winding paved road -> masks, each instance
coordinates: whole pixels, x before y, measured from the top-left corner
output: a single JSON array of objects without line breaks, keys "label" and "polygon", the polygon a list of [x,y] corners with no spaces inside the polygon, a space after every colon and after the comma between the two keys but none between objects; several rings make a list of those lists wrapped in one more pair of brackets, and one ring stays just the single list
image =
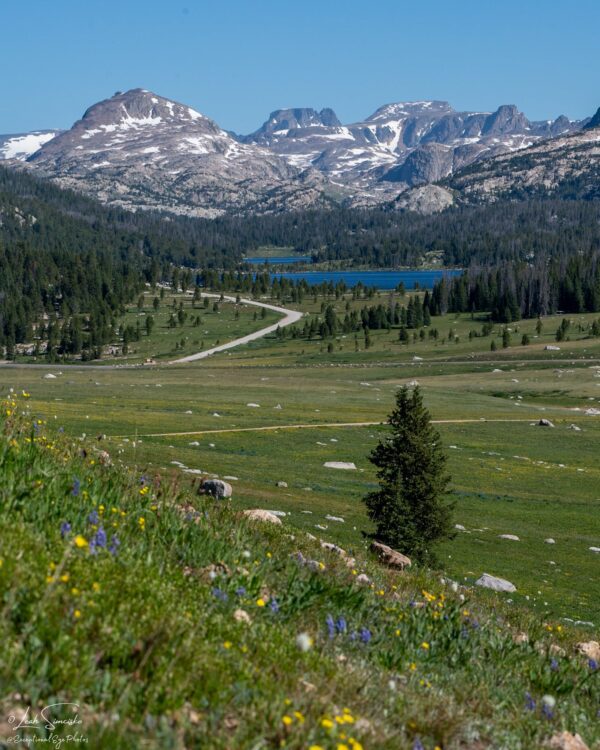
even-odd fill
[{"label": "winding paved road", "polygon": [[[247,335],[210,349],[170,361],[169,364],[175,364],[191,362],[206,358],[218,352],[225,351],[263,337],[281,328],[288,326],[297,322],[303,317],[303,313],[285,308],[247,299],[241,299],[240,304],[247,304],[273,311],[284,316],[280,321]],[[221,294],[214,294],[204,293],[203,297],[221,298]],[[237,298],[229,296],[224,296],[224,299],[235,303]]]}]

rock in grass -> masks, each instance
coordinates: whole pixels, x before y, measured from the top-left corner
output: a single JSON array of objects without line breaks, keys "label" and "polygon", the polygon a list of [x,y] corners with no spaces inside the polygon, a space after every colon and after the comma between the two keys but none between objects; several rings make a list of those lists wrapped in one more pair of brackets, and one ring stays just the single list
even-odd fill
[{"label": "rock in grass", "polygon": [[585,656],[589,659],[599,662],[600,660],[600,643],[597,641],[590,641],[588,642],[581,642],[577,643],[575,647],[577,651]]},{"label": "rock in grass", "polygon": [[503,534],[498,536],[500,537],[498,538],[503,539],[515,541],[520,541],[520,539],[518,536],[511,534]]},{"label": "rock in grass", "polygon": [[579,734],[573,734],[567,731],[564,731],[559,734],[555,734],[551,739],[548,746],[551,750],[590,750]]},{"label": "rock in grass", "polygon": [[276,486],[282,488],[286,488],[288,487],[288,483],[284,481],[277,481],[276,484]]},{"label": "rock in grass", "polygon": [[282,522],[278,516],[271,512],[263,509],[251,509],[243,511],[243,513],[249,520],[256,521],[270,522],[271,523],[281,525]]},{"label": "rock in grass", "polygon": [[600,553],[600,547],[591,546],[589,549],[592,552],[598,554]]},{"label": "rock in grass", "polygon": [[475,585],[496,591],[503,592],[516,592],[516,587],[512,583],[505,579],[499,578],[486,573],[483,573],[481,577],[475,582]]},{"label": "rock in grass", "polygon": [[356,470],[356,465],[352,462],[328,461],[323,464],[324,468],[328,468],[346,470]]},{"label": "rock in grass", "polygon": [[554,544],[556,543],[554,539],[552,538],[547,538],[543,541],[547,544]]},{"label": "rock in grass", "polygon": [[229,498],[232,496],[232,487],[229,483],[219,479],[207,479],[202,482],[200,489],[201,493],[210,495],[216,499]]},{"label": "rock in grass", "polygon": [[537,424],[538,426],[549,427],[554,428],[554,424],[549,420],[545,418],[541,418]]},{"label": "rock in grass", "polygon": [[371,551],[375,553],[379,558],[380,562],[388,566],[402,570],[407,567],[411,567],[411,561],[408,557],[386,545],[376,541],[373,541],[370,547]]},{"label": "rock in grass", "polygon": [[242,622],[246,624],[251,624],[252,620],[249,614],[245,610],[241,609],[236,609],[233,614],[234,619],[238,622]]},{"label": "rock in grass", "polygon": [[43,379],[56,379],[56,376],[53,374],[49,373],[45,375],[44,374]]}]

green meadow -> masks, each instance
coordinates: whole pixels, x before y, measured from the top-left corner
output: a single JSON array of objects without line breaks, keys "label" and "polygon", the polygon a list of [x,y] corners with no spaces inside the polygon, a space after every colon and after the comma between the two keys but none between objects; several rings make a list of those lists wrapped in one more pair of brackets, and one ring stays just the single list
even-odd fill
[{"label": "green meadow", "polygon": [[[49,370],[57,379],[45,379],[46,370],[24,367],[0,370],[0,385],[30,391],[32,409],[71,435],[106,436],[102,446],[122,462],[193,482],[206,473],[232,478],[235,508],[260,507],[285,513],[284,523],[356,551],[365,544],[362,532],[370,529],[360,500],[376,480],[367,454],[385,433],[384,423],[399,385],[418,382],[447,450],[456,523],[465,528],[440,549],[440,560],[448,576],[470,584],[484,572],[510,579],[517,587],[512,604],[524,604],[547,618],[600,623],[600,557],[588,549],[600,545],[600,417],[585,412],[600,407],[600,340],[585,333],[594,316],[571,316],[570,340],[560,342],[560,351],[548,351],[563,316],[544,319],[540,335],[533,320],[510,324],[510,347],[502,348],[503,325],[495,325],[490,336],[479,336],[484,320],[465,315],[432,318],[438,337],[399,342],[397,329],[373,331],[368,349],[361,333],[336,336],[332,352],[325,341],[269,337],[194,364],[122,369],[56,366]],[[131,363],[186,354],[217,344],[274,322],[276,315],[256,319],[252,307],[221,303],[218,312],[185,298],[186,322],[174,329],[167,327],[174,300],[169,296],[161,304],[152,333],[131,345],[135,352],[122,361]],[[337,299],[336,310],[389,302],[389,292],[368,300]],[[145,308],[130,307],[126,320],[134,325],[140,313],[150,314],[153,294],[145,294]],[[307,315],[319,315],[322,299],[308,299],[302,305]],[[354,462],[355,471],[326,468],[327,461]],[[498,538],[501,534],[518,535],[520,542]],[[193,327],[189,321],[199,313],[203,324]],[[555,427],[538,427],[541,418],[550,420]],[[362,426],[343,426],[339,423],[375,423]],[[523,334],[529,335],[529,345],[521,345]],[[184,337],[183,349],[173,348]]]}]

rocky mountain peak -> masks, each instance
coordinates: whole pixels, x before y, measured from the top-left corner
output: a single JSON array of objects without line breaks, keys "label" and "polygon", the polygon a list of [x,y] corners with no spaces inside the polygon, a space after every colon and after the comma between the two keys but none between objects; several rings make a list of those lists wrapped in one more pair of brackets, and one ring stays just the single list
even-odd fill
[{"label": "rocky mountain peak", "polygon": [[530,128],[529,120],[518,109],[515,105],[501,105],[495,112],[489,115],[486,119],[482,129],[482,134],[487,135],[506,134],[518,132],[522,132]]},{"label": "rocky mountain peak", "polygon": [[273,111],[268,118],[258,130],[248,136],[243,137],[247,141],[260,142],[272,136],[279,137],[287,135],[292,131],[305,128],[326,127],[337,127],[342,126],[334,111],[330,108],[324,108],[320,112],[312,108],[286,108]]},{"label": "rocky mountain peak", "polygon": [[454,111],[451,105],[446,101],[430,100],[423,101],[399,102],[384,105],[376,110],[373,114],[366,118],[365,122],[375,122],[401,118],[433,115],[437,118],[443,113],[449,113]]},{"label": "rocky mountain peak", "polygon": [[117,92],[111,97],[95,104],[86,110],[80,122],[89,128],[116,126],[121,129],[142,127],[175,122],[200,124],[211,129],[218,129],[216,125],[208,118],[190,107],[157,95],[150,91],[139,88],[123,92]]},{"label": "rocky mountain peak", "polygon": [[586,129],[596,128],[600,127],[600,106],[594,115],[585,126]]}]

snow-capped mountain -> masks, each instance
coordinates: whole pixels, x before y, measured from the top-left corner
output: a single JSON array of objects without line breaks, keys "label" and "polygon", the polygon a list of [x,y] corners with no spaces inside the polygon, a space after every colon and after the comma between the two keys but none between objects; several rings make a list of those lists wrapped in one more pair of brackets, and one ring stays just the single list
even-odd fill
[{"label": "snow-capped mountain", "polygon": [[28,165],[37,172],[52,178],[61,185],[94,195],[104,202],[131,208],[157,209],[192,215],[214,216],[225,211],[264,211],[299,208],[315,204],[322,200],[322,178],[315,172],[303,175],[278,155],[257,145],[240,143],[210,119],[192,108],[141,89],[135,89],[94,104],[73,127],[54,138],[29,158]]},{"label": "snow-capped mountain", "polygon": [[[562,116],[553,121],[531,122],[513,105],[503,105],[494,112],[457,112],[445,101],[395,102],[384,106],[363,121],[343,126],[331,110],[279,110],[273,113],[260,129],[241,140],[267,146],[295,166],[302,168],[314,167],[324,173],[332,182],[369,192],[396,192],[407,187],[436,181],[477,160],[528,147],[538,140],[579,130],[584,123],[571,121]],[[292,119],[288,113],[301,113]]]},{"label": "snow-capped mountain", "polygon": [[47,131],[34,131],[27,133],[0,135],[0,160],[16,159],[22,161],[24,161],[37,151],[47,142],[58,135],[62,131],[58,130],[49,130]]},{"label": "snow-capped mountain", "polygon": [[229,133],[193,108],[142,89],[134,89],[95,104],[68,130],[0,137],[0,157],[25,160],[27,167],[64,185],[90,194],[104,202],[134,209],[153,209],[200,216],[215,216],[221,213],[261,213],[326,205],[332,200],[350,205],[370,205],[397,199],[401,193],[420,188],[396,205],[432,205],[435,210],[453,200],[443,187],[432,192],[426,186],[471,171],[479,162],[511,165],[510,155],[564,139],[590,125],[594,120],[572,121],[562,116],[553,121],[532,122],[513,105],[503,105],[493,112],[458,112],[445,101],[398,102],[382,106],[361,122],[343,125],[332,109],[289,108],[274,111],[259,129],[246,136]]}]

